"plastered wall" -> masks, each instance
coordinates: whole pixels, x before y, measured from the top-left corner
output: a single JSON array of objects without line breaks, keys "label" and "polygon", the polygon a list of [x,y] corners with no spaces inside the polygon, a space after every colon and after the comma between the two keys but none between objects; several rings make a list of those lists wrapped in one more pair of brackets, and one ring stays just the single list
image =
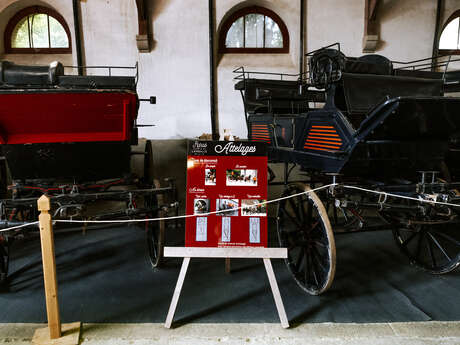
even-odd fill
[{"label": "plastered wall", "polygon": [[[150,0],[148,11],[151,19],[150,30],[154,33],[151,53],[139,53],[136,47],[137,21],[137,12],[134,0],[81,0],[82,36],[84,43],[84,58],[86,65],[115,65],[132,66],[139,61],[140,75],[138,90],[140,97],[157,95],[158,105],[143,104],[140,109],[139,124],[154,124],[154,127],[142,127],[140,135],[154,139],[169,139],[193,137],[210,132],[208,24],[208,0]],[[0,0],[0,57],[21,63],[43,64],[55,60],[60,60],[67,64],[76,64],[75,43],[73,29],[72,0]],[[290,37],[290,54],[253,55],[228,54],[217,57],[217,95],[220,130],[231,129],[233,134],[242,137],[246,136],[242,102],[239,93],[234,90],[233,70],[241,65],[250,70],[292,73],[297,73],[299,69],[299,42],[300,5],[299,0],[216,0],[216,30],[220,30],[221,23],[231,12],[248,5],[259,5],[275,11],[287,25]],[[377,53],[399,60],[411,60],[431,55],[436,13],[436,0],[383,0],[379,13],[381,41]],[[64,16],[71,30],[74,54],[70,55],[3,55],[3,32],[7,22],[18,10],[34,4],[52,7]],[[312,50],[333,42],[339,42],[346,55],[361,56],[364,21],[364,0],[306,0],[306,15],[305,42],[307,50]],[[442,23],[460,6],[460,0],[445,0]]]}]

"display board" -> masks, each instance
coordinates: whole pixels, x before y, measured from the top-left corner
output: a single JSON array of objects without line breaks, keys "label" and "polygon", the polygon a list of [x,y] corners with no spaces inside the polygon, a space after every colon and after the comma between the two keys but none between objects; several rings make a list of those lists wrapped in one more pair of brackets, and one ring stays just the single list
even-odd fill
[{"label": "display board", "polygon": [[[187,176],[187,190],[186,213],[196,215],[186,219],[186,235],[185,244],[189,247],[226,247],[267,246],[267,204],[257,205],[267,200],[267,144],[247,141],[230,142],[220,141],[188,141]],[[207,214],[216,211],[223,211],[217,214]]]}]

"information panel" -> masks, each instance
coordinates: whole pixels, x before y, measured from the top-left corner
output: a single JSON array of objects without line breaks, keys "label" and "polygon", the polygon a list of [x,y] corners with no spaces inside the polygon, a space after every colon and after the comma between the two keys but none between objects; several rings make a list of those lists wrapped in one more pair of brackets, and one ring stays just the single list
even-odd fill
[{"label": "information panel", "polygon": [[[231,142],[219,141],[196,141],[188,141],[186,213],[197,215],[186,219],[186,246],[193,247],[224,247],[267,246],[267,205],[257,205],[267,200],[267,151],[266,144],[246,141]],[[222,213],[208,214],[215,211],[222,211]]]}]

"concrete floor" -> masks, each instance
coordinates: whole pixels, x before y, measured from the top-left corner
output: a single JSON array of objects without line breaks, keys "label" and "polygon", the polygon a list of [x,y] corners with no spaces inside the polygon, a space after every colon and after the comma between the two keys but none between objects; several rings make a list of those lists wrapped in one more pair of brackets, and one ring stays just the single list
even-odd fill
[{"label": "concrete floor", "polygon": [[[174,329],[165,329],[162,324],[155,323],[141,324],[84,324],[80,344],[97,345],[113,345],[117,344],[144,345],[150,344],[173,345],[200,345],[223,344],[229,345],[244,344],[271,345],[303,345],[307,344],[316,345],[353,345],[357,344],[376,345],[417,345],[460,344],[460,322],[418,322],[416,323],[386,323],[366,324],[342,323],[302,324],[286,330],[275,324],[191,324],[180,326]],[[0,324],[0,344],[9,344],[21,345],[30,344],[35,329],[43,327],[43,324]]]}]

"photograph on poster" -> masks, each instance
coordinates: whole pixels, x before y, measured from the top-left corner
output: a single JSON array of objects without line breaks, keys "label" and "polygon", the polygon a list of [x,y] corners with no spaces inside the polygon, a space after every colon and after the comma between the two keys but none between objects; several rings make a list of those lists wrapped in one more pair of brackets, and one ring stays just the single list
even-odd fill
[{"label": "photograph on poster", "polygon": [[216,169],[205,169],[205,185],[216,185]]},{"label": "photograph on poster", "polygon": [[252,243],[260,243],[260,218],[249,218],[249,242]]},{"label": "photograph on poster", "polygon": [[260,199],[243,199],[241,203],[242,211],[242,216],[266,216],[267,214],[267,209],[266,204],[261,205],[257,205],[263,202],[266,202],[266,200]]},{"label": "photograph on poster", "polygon": [[210,210],[210,200],[208,199],[194,199],[194,214],[201,214],[208,213]]},{"label": "photograph on poster", "polygon": [[219,211],[227,211],[225,212],[217,213],[218,216],[238,216],[238,209],[239,203],[238,199],[217,199],[216,202],[216,210]]},{"label": "photograph on poster", "polygon": [[258,179],[257,178],[257,170],[251,169],[231,169],[226,171],[226,186],[257,186]]}]

